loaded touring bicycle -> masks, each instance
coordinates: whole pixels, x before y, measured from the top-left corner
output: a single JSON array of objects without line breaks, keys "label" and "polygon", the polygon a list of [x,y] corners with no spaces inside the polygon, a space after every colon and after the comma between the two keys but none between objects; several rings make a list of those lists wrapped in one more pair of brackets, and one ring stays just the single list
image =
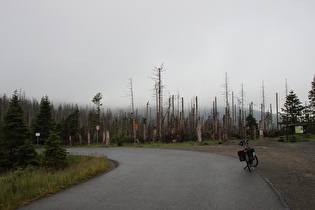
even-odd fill
[{"label": "loaded touring bicycle", "polygon": [[242,163],[242,161],[246,161],[246,167],[244,169],[248,168],[249,171],[251,171],[251,167],[256,167],[258,164],[258,160],[257,156],[255,152],[255,149],[248,146],[248,140],[244,140],[240,142],[239,145],[244,147],[244,149],[239,151],[238,152],[239,159]]}]

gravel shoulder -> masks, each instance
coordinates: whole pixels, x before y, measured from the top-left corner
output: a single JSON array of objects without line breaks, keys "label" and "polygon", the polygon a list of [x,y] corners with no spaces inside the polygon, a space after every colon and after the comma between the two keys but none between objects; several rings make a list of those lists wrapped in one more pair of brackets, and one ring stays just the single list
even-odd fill
[{"label": "gravel shoulder", "polygon": [[[287,203],[292,210],[300,210],[298,209],[309,210],[314,209],[315,205],[315,141],[292,143],[283,143],[267,141],[250,141],[250,146],[255,148],[257,156],[259,159],[259,164],[256,169],[264,176],[269,179],[272,184],[278,189],[285,198]],[[239,146],[234,144],[227,144],[212,146],[198,146],[176,147],[163,147],[166,148],[173,149],[190,150],[204,152],[208,152],[220,154],[238,158],[237,151],[243,148]]]}]

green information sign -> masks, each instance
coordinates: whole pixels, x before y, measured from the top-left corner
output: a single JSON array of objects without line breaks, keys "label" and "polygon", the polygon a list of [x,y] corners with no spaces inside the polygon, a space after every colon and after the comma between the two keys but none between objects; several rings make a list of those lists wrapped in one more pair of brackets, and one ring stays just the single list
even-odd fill
[{"label": "green information sign", "polygon": [[295,126],[295,133],[299,134],[300,132],[300,134],[303,133],[303,126]]}]

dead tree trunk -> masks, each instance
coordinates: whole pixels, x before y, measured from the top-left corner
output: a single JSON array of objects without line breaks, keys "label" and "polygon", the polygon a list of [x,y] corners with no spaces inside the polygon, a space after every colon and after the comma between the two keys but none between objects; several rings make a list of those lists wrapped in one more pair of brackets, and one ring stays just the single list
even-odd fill
[{"label": "dead tree trunk", "polygon": [[246,136],[246,131],[245,122],[246,124],[245,120],[246,122],[245,118],[244,105],[244,87],[242,83],[241,88],[241,119],[240,124],[241,122],[240,129],[241,127],[240,133],[242,138],[245,138]]},{"label": "dead tree trunk", "polygon": [[226,104],[225,110],[225,114],[223,122],[224,123],[223,126],[224,136],[223,140],[227,140],[227,138],[229,135],[231,131],[230,124],[231,123],[230,116],[229,98],[229,94],[228,79],[227,73],[225,73],[225,85],[224,83],[225,89],[225,94],[224,92]]},{"label": "dead tree trunk", "polygon": [[270,125],[269,129],[273,130],[272,129],[274,128],[273,123],[273,115],[272,108],[272,104],[270,104]]},{"label": "dead tree trunk", "polygon": [[265,105],[261,104],[261,118],[259,126],[259,134],[260,138],[262,138],[264,134],[263,135],[265,127],[264,125],[265,123],[264,117],[265,119],[263,112],[264,114],[263,108],[264,110],[263,106]]},{"label": "dead tree trunk", "polygon": [[195,105],[193,101],[193,100],[191,101],[190,110],[188,116],[188,126],[186,132],[187,130],[188,135],[190,140],[196,138],[196,132],[195,115]]},{"label": "dead tree trunk", "polygon": [[278,119],[279,121],[279,117],[278,114],[279,116],[278,109],[278,93],[276,93],[276,127],[278,131],[279,129],[279,122]]},{"label": "dead tree trunk", "polygon": [[174,95],[172,95],[172,100],[171,105],[172,103],[171,114],[171,135],[173,136],[175,133],[175,111],[174,107],[175,103],[174,105],[175,102]]},{"label": "dead tree trunk", "polygon": [[197,140],[198,142],[202,142],[201,131],[200,119],[198,105],[198,99],[196,96],[196,124]]},{"label": "dead tree trunk", "polygon": [[163,110],[162,103],[163,105],[162,89],[161,72],[163,67],[161,65],[161,68],[158,68],[158,105],[159,121],[159,127],[158,125],[159,132],[159,136],[158,134],[159,140],[161,140],[162,136],[162,124],[163,114]]},{"label": "dead tree trunk", "polygon": [[167,131],[167,134],[170,136],[172,132],[171,123],[171,98],[169,98],[168,102],[167,117],[167,129],[166,127]]},{"label": "dead tree trunk", "polygon": [[260,133],[261,136],[263,136],[263,133],[266,128],[265,115],[266,117],[265,108],[265,90],[264,81],[262,81],[262,97],[261,112],[261,120],[262,124],[260,129],[261,129],[259,133]]},{"label": "dead tree trunk", "polygon": [[156,104],[157,123],[157,136],[160,141],[162,137],[162,133],[163,115],[163,88],[162,79],[162,75],[161,75],[164,70],[163,64],[159,67],[155,67],[154,74],[155,75],[151,78],[155,81],[155,86]]},{"label": "dead tree trunk", "polygon": [[132,113],[132,120],[133,124],[132,127],[133,131],[133,135],[134,143],[136,143],[136,130],[137,132],[135,125],[136,127],[135,118],[136,116],[134,106],[134,97],[133,90],[132,79],[130,79],[130,93],[131,97]]},{"label": "dead tree trunk", "polygon": [[234,92],[232,92],[232,112],[231,127],[231,133],[235,134],[236,128],[235,130],[236,126],[236,109],[234,99]]},{"label": "dead tree trunk", "polygon": [[106,132],[105,138],[106,140],[105,139],[106,145],[107,146],[111,145],[110,144],[110,137],[109,132],[107,129]]},{"label": "dead tree trunk", "polygon": [[144,136],[144,142],[148,141],[147,140],[147,139],[149,132],[149,121],[150,123],[149,116],[149,109],[148,111],[149,107],[149,102],[147,102],[146,107],[146,117],[145,126],[144,131],[145,129]]},{"label": "dead tree trunk", "polygon": [[215,97],[215,101],[213,103],[213,115],[212,113],[213,117],[213,139],[217,140],[221,139],[219,137],[219,124],[218,117],[217,102],[217,97]]},{"label": "dead tree trunk", "polygon": [[182,106],[181,110],[182,110],[180,114],[180,136],[181,140],[184,140],[184,137],[186,133],[185,128],[185,121],[184,106],[184,99],[182,96],[181,105],[182,105],[181,108]]}]

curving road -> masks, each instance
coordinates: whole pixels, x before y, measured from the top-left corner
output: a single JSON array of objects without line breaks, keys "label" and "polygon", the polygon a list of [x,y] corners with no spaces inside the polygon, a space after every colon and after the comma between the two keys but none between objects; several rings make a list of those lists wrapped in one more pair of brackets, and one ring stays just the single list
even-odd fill
[{"label": "curving road", "polygon": [[24,209],[136,209],[248,209],[288,209],[281,195],[271,187],[270,183],[255,171],[243,170],[244,163],[240,163],[237,159],[221,155],[190,151],[162,149],[140,148],[95,148],[91,149],[81,148],[77,149],[69,149],[70,152],[75,154],[98,155],[105,155],[109,158],[117,161],[121,164],[114,170],[84,183],[71,187],[61,192],[32,203],[20,209]]}]

